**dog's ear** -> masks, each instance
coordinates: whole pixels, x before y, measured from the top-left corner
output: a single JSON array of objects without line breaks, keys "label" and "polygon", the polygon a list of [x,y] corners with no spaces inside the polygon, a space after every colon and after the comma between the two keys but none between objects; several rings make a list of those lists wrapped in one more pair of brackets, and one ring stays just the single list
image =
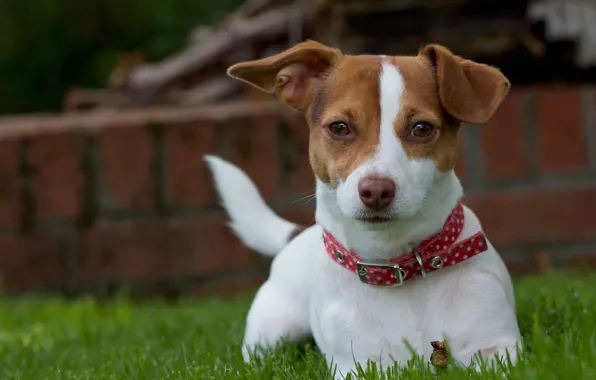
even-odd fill
[{"label": "dog's ear", "polygon": [[305,111],[313,96],[313,90],[321,79],[337,62],[341,57],[340,51],[313,41],[305,41],[283,52],[273,56],[257,60],[239,63],[230,67],[227,72],[230,77],[241,80],[269,93],[275,93],[285,104],[297,110]]},{"label": "dog's ear", "polygon": [[437,45],[428,45],[421,50],[419,54],[428,58],[436,71],[439,95],[440,100],[444,109],[455,118],[464,122],[481,124],[488,121],[508,93],[510,86],[509,80],[496,68],[459,57],[443,46]]}]

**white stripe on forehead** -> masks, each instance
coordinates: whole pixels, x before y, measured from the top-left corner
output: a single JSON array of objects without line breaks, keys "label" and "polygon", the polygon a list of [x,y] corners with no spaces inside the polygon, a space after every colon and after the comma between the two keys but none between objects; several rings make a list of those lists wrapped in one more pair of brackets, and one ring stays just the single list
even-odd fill
[{"label": "white stripe on forehead", "polygon": [[380,102],[380,131],[377,158],[380,162],[398,159],[407,159],[405,152],[400,142],[395,133],[394,123],[399,113],[401,106],[401,102],[405,87],[405,83],[403,77],[397,67],[383,59],[382,65],[382,69],[379,80]]}]

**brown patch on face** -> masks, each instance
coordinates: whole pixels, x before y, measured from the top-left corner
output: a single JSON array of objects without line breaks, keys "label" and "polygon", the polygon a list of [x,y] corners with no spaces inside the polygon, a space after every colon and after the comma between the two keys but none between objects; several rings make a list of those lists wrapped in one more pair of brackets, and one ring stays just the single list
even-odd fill
[{"label": "brown patch on face", "polygon": [[307,118],[309,124],[316,124],[320,119],[325,106],[327,101],[326,85],[324,84],[316,89],[315,95],[314,95],[312,103],[309,108]]},{"label": "brown patch on face", "polygon": [[[310,157],[311,165],[316,176],[322,181],[335,188],[339,179],[343,180],[364,161],[368,159],[373,155],[379,139],[380,119],[379,84],[379,77],[381,70],[381,60],[379,56],[345,56],[329,75],[318,89],[312,103],[307,112],[307,117],[311,129],[310,136]],[[326,126],[334,122],[346,122],[356,137],[348,141],[335,139],[331,136]]]},{"label": "brown patch on face", "polygon": [[[423,57],[389,57],[386,62],[390,63],[397,67],[405,82],[405,88],[401,99],[399,112],[394,124],[395,132],[410,160],[431,159],[436,162],[437,168],[440,172],[446,172],[453,169],[456,163],[458,147],[457,135],[460,123],[444,111],[439,97],[437,79],[429,62]],[[425,142],[409,141],[408,136],[414,124],[421,122],[429,124],[436,129],[431,140]]]}]

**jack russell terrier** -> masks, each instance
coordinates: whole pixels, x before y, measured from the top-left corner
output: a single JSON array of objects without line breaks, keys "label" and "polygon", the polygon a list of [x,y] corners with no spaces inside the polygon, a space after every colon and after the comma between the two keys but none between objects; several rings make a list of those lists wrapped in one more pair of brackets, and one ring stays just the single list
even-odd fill
[{"label": "jack russell terrier", "polygon": [[278,96],[284,104],[304,114],[310,129],[309,153],[311,166],[316,178],[316,224],[298,233],[300,227],[277,216],[266,204],[247,175],[235,166],[215,156],[205,156],[223,204],[231,219],[231,228],[248,247],[274,258],[268,280],[261,286],[247,316],[243,350],[245,361],[284,340],[297,341],[312,336],[329,363],[336,367],[339,378],[372,361],[384,366],[402,365],[412,357],[411,348],[428,359],[433,351],[430,342],[446,338],[454,361],[478,368],[477,355],[492,360],[499,356],[507,363],[515,363],[520,340],[511,278],[501,258],[485,236],[477,216],[461,202],[464,190],[454,172],[458,147],[457,136],[461,123],[486,123],[509,91],[510,82],[498,69],[458,57],[442,45],[426,45],[417,56],[350,55],[311,40],[267,58],[235,64],[228,69],[228,75]]}]

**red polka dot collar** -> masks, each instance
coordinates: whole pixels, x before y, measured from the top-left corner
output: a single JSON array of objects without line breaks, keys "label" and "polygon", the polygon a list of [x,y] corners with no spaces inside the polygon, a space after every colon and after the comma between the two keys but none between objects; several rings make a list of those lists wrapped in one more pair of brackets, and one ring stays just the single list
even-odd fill
[{"label": "red polka dot collar", "polygon": [[441,231],[422,242],[413,252],[407,254],[391,260],[383,261],[368,262],[344,247],[327,231],[322,232],[326,250],[329,256],[339,265],[357,274],[362,282],[373,285],[382,286],[399,286],[405,281],[418,276],[425,276],[429,272],[452,266],[487,250],[487,241],[482,231],[462,241],[457,242],[465,221],[462,203],[458,203],[445,223]]}]

